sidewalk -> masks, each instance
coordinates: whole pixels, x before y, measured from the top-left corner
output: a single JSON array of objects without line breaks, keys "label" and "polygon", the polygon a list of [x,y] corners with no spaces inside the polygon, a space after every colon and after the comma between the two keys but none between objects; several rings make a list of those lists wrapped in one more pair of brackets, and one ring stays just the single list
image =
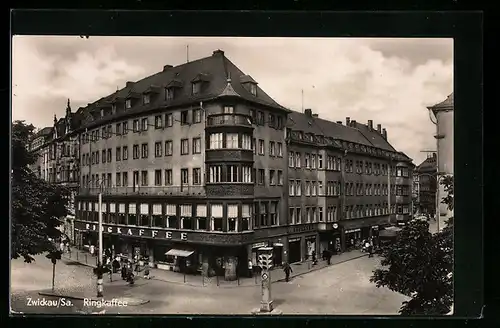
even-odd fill
[{"label": "sidewalk", "polygon": [[[247,277],[240,277],[234,281],[227,281],[222,277],[204,277],[201,275],[192,275],[158,269],[150,268],[150,275],[151,279],[170,283],[181,284],[197,287],[220,287],[224,288],[239,287],[249,287],[256,286],[261,284],[261,278],[259,274],[251,278]],[[63,254],[63,260],[67,264],[76,262],[85,266],[95,267],[97,262],[97,257],[76,249],[72,249],[71,255],[67,253]],[[313,271],[319,270],[328,266],[326,261],[320,260],[314,266],[310,260],[301,263],[291,264],[292,272],[290,276],[291,279]],[[332,255],[330,266],[359,258],[369,254],[357,250],[343,253],[339,255]],[[285,272],[280,268],[276,268],[271,271],[271,279],[272,283],[281,282],[285,280]],[[138,276],[140,282],[144,280],[140,272]],[[120,274],[114,274],[118,280]]]}]

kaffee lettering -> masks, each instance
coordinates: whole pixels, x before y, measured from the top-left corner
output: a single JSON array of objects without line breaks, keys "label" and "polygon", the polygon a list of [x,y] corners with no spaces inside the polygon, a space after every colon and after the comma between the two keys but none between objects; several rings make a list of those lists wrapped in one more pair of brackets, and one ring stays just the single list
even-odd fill
[{"label": "kaffee lettering", "polygon": [[181,233],[180,235],[180,239],[183,240],[187,240],[187,233]]},{"label": "kaffee lettering", "polygon": [[168,231],[167,231],[165,235],[165,236],[167,239],[171,239],[172,237],[172,232]]},{"label": "kaffee lettering", "polygon": [[112,227],[107,227],[107,231],[108,233],[112,233]]},{"label": "kaffee lettering", "polygon": [[129,235],[133,235],[131,229],[128,229],[127,234]]},{"label": "kaffee lettering", "polygon": [[139,236],[142,236],[144,233],[144,229],[140,229],[139,232]]},{"label": "kaffee lettering", "polygon": [[152,230],[151,235],[152,233],[152,237],[156,237],[156,236],[158,232],[157,230]]},{"label": "kaffee lettering", "polygon": [[122,232],[120,227],[117,227],[116,231],[117,229],[117,233],[121,234]]}]

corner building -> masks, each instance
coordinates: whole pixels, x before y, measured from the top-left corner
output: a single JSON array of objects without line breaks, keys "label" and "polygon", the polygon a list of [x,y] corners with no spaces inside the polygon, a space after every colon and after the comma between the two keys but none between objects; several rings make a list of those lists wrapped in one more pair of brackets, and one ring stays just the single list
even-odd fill
[{"label": "corner building", "polygon": [[[248,260],[257,265],[258,248],[273,246],[275,263],[303,261],[313,248],[320,252],[320,233],[333,236],[332,223],[343,223],[341,248],[346,250],[345,235],[359,228],[350,225],[354,204],[349,203],[349,217],[344,216],[340,199],[347,185],[342,170],[326,169],[331,156],[336,156],[338,165],[344,167],[346,150],[355,154],[354,142],[349,135],[339,135],[316,131],[311,135],[322,143],[308,142],[308,118],[305,114],[293,112],[281,106],[268,96],[249,75],[245,74],[226,58],[223,51],[217,49],[212,56],[174,67],[167,64],[161,72],[136,82],[128,82],[124,88],[81,109],[85,116],[79,130],[81,149],[80,192],[77,198],[76,241],[82,244],[97,244],[98,208],[98,192],[103,194],[104,245],[129,256],[136,254],[149,255],[152,264],[161,269],[189,272],[194,272],[207,269],[230,280],[246,273]],[[297,164],[290,168],[289,158],[300,151],[324,155],[314,170],[297,170]],[[392,150],[367,156],[379,156],[394,164],[392,183],[397,184],[396,165],[408,166],[409,158]],[[306,181],[313,181],[324,189],[315,198],[306,196]],[[338,196],[325,194],[331,182],[338,182]],[[403,202],[397,214],[397,199],[394,193],[394,215],[404,220]],[[294,114],[306,118],[299,129]],[[375,225],[368,219],[362,226]],[[372,201],[372,211],[380,204]],[[304,194],[304,198],[295,197],[297,192]],[[365,143],[377,148],[365,137]],[[401,174],[401,184],[408,179]],[[356,127],[342,128],[357,131]],[[315,176],[306,179],[305,173]]]}]

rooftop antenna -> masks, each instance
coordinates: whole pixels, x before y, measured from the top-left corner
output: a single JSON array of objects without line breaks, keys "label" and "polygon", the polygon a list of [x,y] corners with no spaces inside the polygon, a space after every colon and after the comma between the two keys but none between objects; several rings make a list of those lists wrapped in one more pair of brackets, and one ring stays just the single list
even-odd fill
[{"label": "rooftop antenna", "polygon": [[303,114],[304,112],[304,91],[302,88],[301,93],[301,110]]},{"label": "rooftop antenna", "polygon": [[189,63],[189,45],[187,45],[186,52],[187,59],[187,63]]}]

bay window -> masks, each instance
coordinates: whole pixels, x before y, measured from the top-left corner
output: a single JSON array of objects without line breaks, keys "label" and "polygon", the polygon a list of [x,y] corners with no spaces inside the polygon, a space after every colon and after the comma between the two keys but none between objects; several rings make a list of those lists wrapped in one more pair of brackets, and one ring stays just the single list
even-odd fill
[{"label": "bay window", "polygon": [[160,204],[153,204],[153,208],[152,223],[153,227],[163,227],[166,225],[164,225],[162,209],[162,205]]},{"label": "bay window", "polygon": [[252,137],[249,135],[243,134],[242,137],[242,143],[241,148],[243,149],[250,150],[254,149],[252,147]]},{"label": "bay window", "polygon": [[226,146],[225,148],[231,149],[235,149],[239,148],[238,141],[238,134],[236,133],[226,133]]},{"label": "bay window", "polygon": [[243,166],[242,169],[242,182],[247,183],[252,183],[252,167],[250,166]]},{"label": "bay window", "polygon": [[212,165],[214,166],[209,166],[209,182],[214,183],[222,182],[222,166],[220,165]]},{"label": "bay window", "polygon": [[128,207],[128,225],[137,225],[137,213],[136,204],[129,204]]},{"label": "bay window", "polygon": [[149,206],[149,204],[141,204],[140,207],[140,216],[139,225],[149,227],[150,225]]},{"label": "bay window", "polygon": [[170,228],[177,228],[177,216],[176,205],[171,204],[167,204],[166,207],[167,227]]},{"label": "bay window", "polygon": [[240,230],[245,231],[252,230],[251,221],[252,216],[251,209],[252,211],[252,206],[248,204],[243,204],[242,206],[241,221],[242,225],[242,229]]},{"label": "bay window", "polygon": [[223,147],[223,133],[211,133],[209,137],[209,145],[210,149],[222,149]]},{"label": "bay window", "polygon": [[234,232],[238,230],[238,205],[232,204],[231,205],[227,205],[227,231]]},{"label": "bay window", "polygon": [[211,230],[214,231],[222,231],[223,210],[223,205],[221,204],[212,204],[211,207]]},{"label": "bay window", "polygon": [[227,165],[226,168],[226,181],[224,182],[239,182],[240,180],[238,177],[239,169],[238,171],[239,167],[236,165]]},{"label": "bay window", "polygon": [[207,210],[206,205],[197,205],[196,210],[196,218],[197,224],[196,229],[201,230],[206,230],[207,228]]},{"label": "bay window", "polygon": [[192,210],[192,206],[190,205],[181,205],[181,228],[184,229],[193,229]]}]

